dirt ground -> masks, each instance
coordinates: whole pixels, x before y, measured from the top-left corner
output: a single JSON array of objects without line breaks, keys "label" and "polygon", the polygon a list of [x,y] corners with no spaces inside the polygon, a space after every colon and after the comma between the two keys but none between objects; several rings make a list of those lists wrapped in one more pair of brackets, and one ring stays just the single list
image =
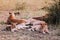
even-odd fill
[{"label": "dirt ground", "polygon": [[[38,32],[34,32],[26,30],[20,30],[17,32],[4,31],[1,31],[1,30],[5,28],[7,26],[3,23],[6,22],[8,16],[8,12],[5,12],[1,13],[0,11],[0,36],[0,40],[60,40],[60,29],[58,28],[56,28],[56,26],[52,26],[48,25],[49,27],[49,29],[50,33],[48,34],[43,34]],[[57,27],[58,27],[59,26],[57,26]]]},{"label": "dirt ground", "polygon": [[51,32],[48,34],[44,34],[37,32],[30,31],[26,30],[20,30],[17,32],[4,31],[1,31],[3,29],[7,26],[5,25],[0,25],[0,36],[0,40],[60,40],[60,31],[59,33],[60,29],[52,28],[54,26],[49,26],[49,30]]}]

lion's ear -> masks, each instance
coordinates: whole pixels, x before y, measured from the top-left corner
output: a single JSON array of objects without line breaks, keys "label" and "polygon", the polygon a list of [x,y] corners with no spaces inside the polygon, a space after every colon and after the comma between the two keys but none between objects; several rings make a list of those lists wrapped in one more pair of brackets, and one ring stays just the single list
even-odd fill
[{"label": "lion's ear", "polygon": [[20,15],[20,13],[18,12],[13,13],[16,15]]},{"label": "lion's ear", "polygon": [[12,14],[10,11],[9,14]]}]

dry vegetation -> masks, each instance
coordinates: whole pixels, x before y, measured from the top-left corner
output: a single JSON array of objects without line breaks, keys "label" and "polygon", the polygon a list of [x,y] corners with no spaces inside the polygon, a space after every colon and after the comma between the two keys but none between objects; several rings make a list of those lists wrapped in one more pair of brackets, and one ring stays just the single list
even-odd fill
[{"label": "dry vegetation", "polygon": [[[55,25],[55,24],[59,24],[60,23],[60,1],[59,0],[0,0],[0,40],[60,40],[60,32],[59,31],[60,31],[60,25]],[[48,23],[50,23],[50,24],[54,24],[54,25],[48,25],[49,26],[50,34],[45,34],[45,35],[41,33],[38,33],[38,32],[31,32],[31,31],[27,31],[27,30],[21,30],[19,32],[14,32],[14,33],[9,31],[1,31],[2,29],[4,29],[6,26],[5,22],[6,22],[7,19],[8,17],[10,15],[8,14],[9,13],[9,11],[13,11],[13,12],[19,11],[20,12],[20,15],[15,17],[17,17],[17,19],[24,18],[26,19],[30,17],[34,17],[34,16],[42,16],[49,13],[50,16],[48,17],[48,19],[45,20],[48,20]],[[54,24],[54,23],[56,23]]]}]

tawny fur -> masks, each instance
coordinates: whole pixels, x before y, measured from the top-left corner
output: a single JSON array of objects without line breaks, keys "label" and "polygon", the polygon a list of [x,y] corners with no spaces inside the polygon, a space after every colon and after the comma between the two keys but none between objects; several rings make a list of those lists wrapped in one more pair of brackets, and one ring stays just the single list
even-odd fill
[{"label": "tawny fur", "polygon": [[[27,22],[30,23],[34,24],[33,25],[31,29],[33,29],[34,31],[34,29],[38,30],[41,29],[43,33],[48,32],[50,32],[48,30],[48,26],[46,22],[44,21],[36,20],[35,18],[31,18],[33,19],[29,19]],[[14,14],[15,13],[9,13],[9,16],[7,21],[8,25],[10,23],[12,25],[11,28],[12,29],[16,30],[13,28],[16,28],[16,24],[19,24],[26,23],[26,21],[27,20],[21,19],[20,20],[16,19],[16,18]]]},{"label": "tawny fur", "polygon": [[8,18],[7,23],[10,24],[14,23],[19,24],[26,22],[24,19],[19,19],[21,20],[16,19],[15,15],[13,14],[15,13],[9,13],[9,17]]},{"label": "tawny fur", "polygon": [[42,21],[34,19],[30,19],[29,18],[30,22],[34,25],[30,27],[33,27],[28,30],[30,30],[35,31],[33,30],[40,31],[43,33],[47,33],[45,32],[49,33],[48,26],[46,22],[44,21]]}]

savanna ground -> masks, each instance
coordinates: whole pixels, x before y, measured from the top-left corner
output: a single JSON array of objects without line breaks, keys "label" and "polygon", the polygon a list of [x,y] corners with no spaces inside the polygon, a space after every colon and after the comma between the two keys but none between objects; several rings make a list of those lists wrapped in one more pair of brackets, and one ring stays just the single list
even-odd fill
[{"label": "savanna ground", "polygon": [[[48,25],[50,33],[48,34],[43,34],[38,32],[34,32],[26,30],[20,30],[17,32],[4,31],[1,31],[3,29],[6,27],[6,24],[3,23],[6,22],[7,19],[9,15],[8,13],[10,12],[6,11],[2,11],[4,12],[0,12],[0,36],[0,40],[60,40],[60,30],[59,26],[54,26],[56,25],[52,26],[54,25]],[[21,17],[20,15],[19,17]]]},{"label": "savanna ground", "polygon": [[[38,32],[32,32],[32,31],[28,31],[28,30],[20,30],[18,32],[10,32],[10,31],[1,31],[2,29],[4,29],[6,26],[5,22],[6,22],[7,19],[9,15],[9,11],[16,10],[17,11],[18,10],[20,12],[20,15],[16,16],[17,17],[17,19],[20,19],[20,18],[25,18],[27,19],[31,17],[34,17],[34,16],[42,16],[49,13],[52,13],[53,14],[52,17],[56,16],[58,20],[58,17],[60,17],[60,1],[59,0],[39,0],[38,2],[37,0],[9,0],[7,1],[7,0],[0,0],[0,40],[60,40],[60,25],[48,25],[50,33],[49,34],[43,34]],[[50,21],[50,22],[53,22],[53,21]],[[51,20],[51,18],[49,20]],[[57,15],[54,15],[57,14]],[[52,18],[52,19],[54,19]],[[20,10],[20,11],[19,10]],[[59,15],[59,16],[58,15]]]}]

